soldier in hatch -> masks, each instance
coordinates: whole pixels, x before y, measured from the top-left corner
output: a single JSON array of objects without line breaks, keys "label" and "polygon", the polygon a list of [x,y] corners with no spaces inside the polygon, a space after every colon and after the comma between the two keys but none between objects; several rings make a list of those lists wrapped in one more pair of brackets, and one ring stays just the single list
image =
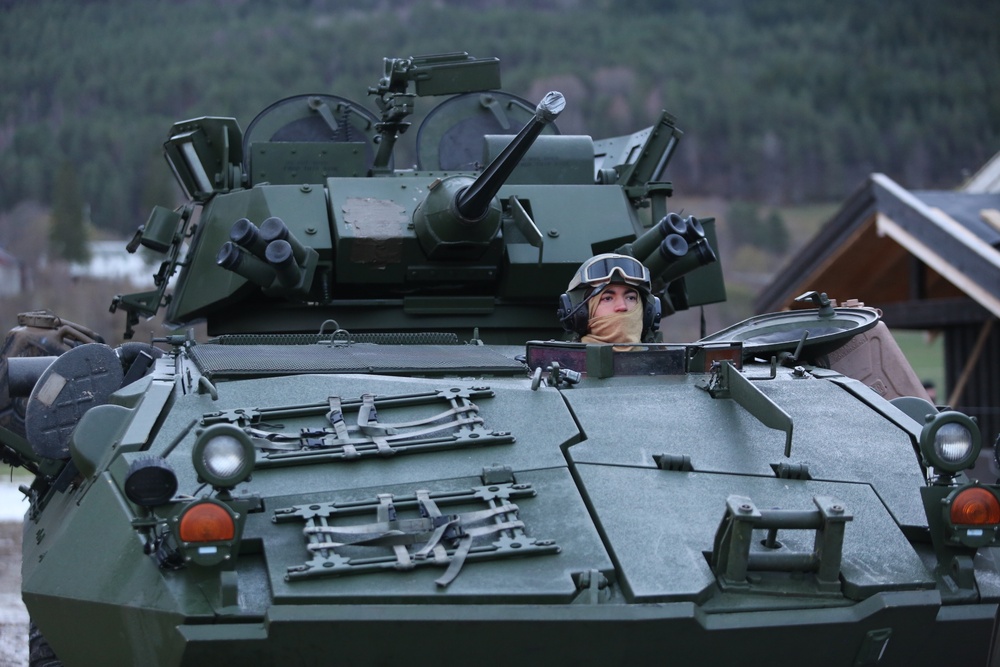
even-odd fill
[{"label": "soldier in hatch", "polygon": [[660,300],[651,294],[650,272],[639,260],[627,255],[608,253],[593,257],[582,264],[569,284],[567,292],[561,295],[558,315],[567,331],[574,332],[584,343],[635,343],[652,341],[658,328],[661,312]]}]

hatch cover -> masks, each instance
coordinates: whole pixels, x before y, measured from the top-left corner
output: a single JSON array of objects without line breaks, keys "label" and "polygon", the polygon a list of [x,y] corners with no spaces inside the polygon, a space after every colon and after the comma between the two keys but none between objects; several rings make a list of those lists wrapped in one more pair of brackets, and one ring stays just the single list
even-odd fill
[{"label": "hatch cover", "polygon": [[[845,599],[860,600],[881,591],[932,589],[935,582],[877,495],[867,484],[784,479],[694,472],[673,472],[625,467],[582,464],[577,469],[586,494],[591,500],[598,523],[621,569],[625,593],[633,602],[706,601],[716,586],[716,578],[705,554],[712,551],[717,529],[727,509],[727,499],[734,494],[751,498],[759,508],[791,510],[815,510],[814,496],[838,497],[854,516],[844,535],[840,578]],[[802,553],[813,549],[813,534],[799,531],[780,531],[778,538],[784,546],[774,553]],[[754,531],[754,549],[759,549],[767,531]],[[767,605],[781,604],[771,595]]]}]

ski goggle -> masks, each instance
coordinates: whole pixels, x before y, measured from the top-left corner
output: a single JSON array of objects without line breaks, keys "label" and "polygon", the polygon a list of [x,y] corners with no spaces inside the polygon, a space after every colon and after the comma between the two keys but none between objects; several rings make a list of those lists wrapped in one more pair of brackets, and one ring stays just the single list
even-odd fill
[{"label": "ski goggle", "polygon": [[573,280],[573,285],[568,289],[572,289],[582,284],[594,286],[611,282],[617,273],[620,280],[628,284],[650,288],[650,272],[640,261],[631,256],[614,254],[597,255],[581,266]]}]

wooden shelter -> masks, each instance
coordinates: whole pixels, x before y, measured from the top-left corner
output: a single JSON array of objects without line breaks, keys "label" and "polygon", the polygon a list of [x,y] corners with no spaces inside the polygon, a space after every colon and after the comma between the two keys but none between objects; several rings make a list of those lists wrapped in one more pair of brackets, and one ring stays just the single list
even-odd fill
[{"label": "wooden shelter", "polygon": [[794,298],[809,290],[823,291],[838,301],[857,299],[882,310],[885,323],[891,328],[941,331],[944,337],[944,367],[948,396],[938,395],[937,401],[978,418],[986,446],[995,442],[1000,430],[1000,297],[1000,159],[995,158],[961,191],[909,191],[882,174],[872,174],[804,248],[799,251],[757,298],[755,306],[759,313],[795,307]]}]

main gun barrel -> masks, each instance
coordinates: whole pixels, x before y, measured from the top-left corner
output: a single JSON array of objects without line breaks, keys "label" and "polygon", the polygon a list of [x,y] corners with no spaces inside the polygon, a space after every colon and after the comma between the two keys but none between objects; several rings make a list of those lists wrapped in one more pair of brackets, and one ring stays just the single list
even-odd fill
[{"label": "main gun barrel", "polygon": [[490,203],[547,124],[553,121],[565,109],[565,98],[561,93],[553,91],[546,94],[536,107],[535,116],[519,132],[497,157],[488,165],[472,184],[463,190],[456,199],[456,210],[463,219],[473,221],[480,219],[487,213]]},{"label": "main gun barrel", "polygon": [[413,226],[420,245],[428,260],[465,261],[479,259],[497,236],[501,223],[501,211],[496,195],[547,124],[556,118],[566,105],[562,93],[548,92],[539,103],[533,117],[476,178],[459,174],[437,179],[428,186],[428,194],[413,213]]}]

